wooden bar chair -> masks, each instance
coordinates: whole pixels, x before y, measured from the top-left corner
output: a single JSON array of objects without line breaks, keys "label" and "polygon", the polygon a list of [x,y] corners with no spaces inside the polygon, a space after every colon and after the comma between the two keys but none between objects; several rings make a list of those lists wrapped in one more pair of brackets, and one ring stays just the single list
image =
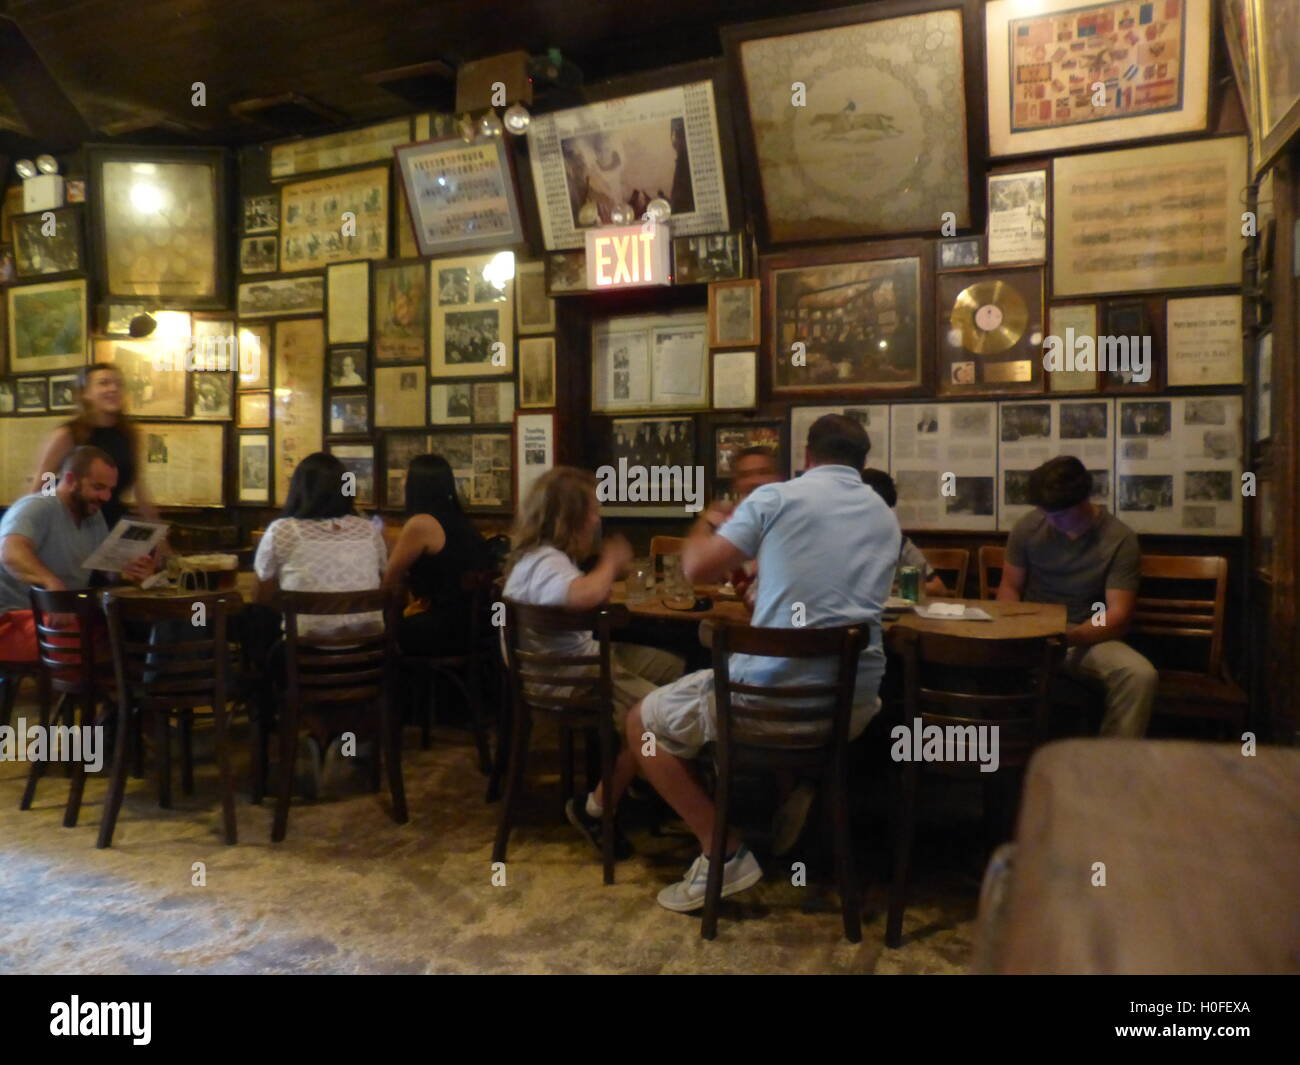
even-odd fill
[{"label": "wooden bar chair", "polygon": [[[401,763],[401,720],[395,701],[396,626],[400,614],[399,591],[378,589],[337,593],[279,592],[277,605],[284,615],[286,696],[280,707],[280,754],[277,802],[271,836],[272,842],[280,842],[285,838],[294,776],[300,715],[305,708],[320,712],[356,705],[379,710],[377,754],[386,764],[394,822],[406,824],[408,817]],[[380,613],[384,619],[375,631],[354,630],[337,636],[299,635],[298,618]]]},{"label": "wooden bar chair", "polygon": [[[185,596],[122,596],[110,591],[103,593],[118,698],[118,728],[109,793],[104,806],[97,847],[110,847],[125,791],[127,766],[132,747],[141,743],[136,726],[146,714],[152,717],[155,737],[155,760],[160,808],[171,808],[170,720],[175,716],[181,724],[184,764],[183,787],[187,795],[192,789],[192,760],[187,723],[196,710],[209,709],[213,720],[225,843],[237,843],[228,702],[234,695],[231,684],[231,651],[227,636],[229,615],[242,607],[238,594],[209,592]],[[134,634],[148,632],[143,641]]]},{"label": "wooden bar chair", "polygon": [[[847,787],[848,733],[859,657],[869,637],[869,626],[791,629],[723,625],[715,628],[712,639],[718,736],[715,828],[711,842],[701,937],[710,941],[716,937],[733,775],[740,769],[784,770],[821,779],[833,830],[833,846],[845,938],[854,943],[861,941],[861,899],[854,868]],[[836,661],[836,678],[827,684],[755,686],[730,679],[730,654]],[[771,727],[800,725],[799,733],[772,734]],[[820,705],[789,705],[790,700],[820,699]]]},{"label": "wooden bar chair", "polygon": [[[505,639],[513,710],[506,792],[491,860],[505,863],[509,838],[523,785],[534,715],[543,715],[560,726],[562,739],[562,783],[566,800],[573,796],[572,733],[595,728],[599,739],[601,778],[606,796],[611,788],[616,746],[614,731],[611,632],[628,624],[630,618],[626,606],[615,604],[588,611],[530,605],[506,599]],[[589,655],[563,655],[527,650],[521,640],[525,630],[532,634],[583,633],[593,635],[598,643],[597,653]],[[614,884],[613,803],[606,801],[602,816],[602,852],[604,884]]]},{"label": "wooden bar chair", "polygon": [[[1141,582],[1132,632],[1142,641],[1155,639],[1175,641],[1180,651],[1190,646],[1190,657],[1204,661],[1204,670],[1160,668],[1155,710],[1167,715],[1219,722],[1234,735],[1245,730],[1248,707],[1247,695],[1229,674],[1224,661],[1228,559],[1214,556],[1173,556],[1141,555]],[[1198,597],[1189,587],[1212,587],[1211,598]]]},{"label": "wooden bar chair", "polygon": [[[980,772],[980,763],[974,759],[925,763],[925,772],[980,779],[984,785],[985,821],[989,847],[995,846],[1012,822],[1019,782],[1029,758],[1047,736],[1050,710],[1049,687],[1064,655],[1064,641],[1059,637],[997,640],[923,633],[912,629],[898,629],[894,636],[894,647],[902,656],[904,668],[904,723],[911,733],[920,718],[921,727],[998,727],[998,771],[992,774]],[[900,763],[898,816],[895,825],[894,871],[889,898],[885,940],[890,948],[900,947],[916,819],[917,796],[922,764],[911,759]],[[993,785],[1005,788],[999,797],[989,793]],[[1009,769],[1013,780],[1007,785],[1008,777],[992,780]],[[963,740],[978,734],[965,731]]]},{"label": "wooden bar chair", "polygon": [[[922,548],[921,550],[929,565],[939,573],[956,598],[964,598],[966,594],[966,584],[970,560],[970,553],[968,549],[946,548]],[[947,574],[953,574],[952,581],[948,580]]]},{"label": "wooden bar chair", "polygon": [[682,553],[686,542],[686,538],[662,535],[656,535],[651,538],[650,545],[650,555],[652,567],[657,577],[662,576],[663,572],[660,561],[663,556]]},{"label": "wooden bar chair", "polygon": [[995,599],[1001,580],[1001,573],[1005,563],[1005,547],[986,545],[978,548],[979,592],[980,599]]},{"label": "wooden bar chair", "polygon": [[[39,654],[38,684],[40,724],[43,730],[58,725],[61,718],[68,728],[103,726],[104,715],[96,708],[112,695],[112,665],[107,653],[107,633],[100,604],[92,591],[51,591],[33,587],[29,590]],[[85,785],[85,760],[71,762],[71,780],[63,823],[66,828],[76,826]],[[32,762],[19,810],[30,810],[39,779],[46,771],[47,761]],[[51,625],[51,615],[62,615],[75,621],[75,628]]]}]

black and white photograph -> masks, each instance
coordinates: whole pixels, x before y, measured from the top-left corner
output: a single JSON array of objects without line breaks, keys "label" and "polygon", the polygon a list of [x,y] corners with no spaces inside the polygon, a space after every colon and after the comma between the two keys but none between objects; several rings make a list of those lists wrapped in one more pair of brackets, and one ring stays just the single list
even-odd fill
[{"label": "black and white photograph", "polygon": [[0,413],[13,413],[15,409],[15,396],[13,383],[9,381],[0,381]]},{"label": "black and white photograph", "polygon": [[219,420],[231,418],[233,414],[234,374],[229,372],[211,372],[203,371],[188,374],[192,396],[192,418],[204,420]]},{"label": "black and white photograph", "polygon": [[933,470],[900,470],[895,472],[894,477],[899,499],[910,502],[930,502],[939,496],[939,473]]},{"label": "black and white photograph", "polygon": [[330,400],[330,433],[336,435],[364,434],[370,432],[368,408],[369,398],[364,394],[358,395],[331,395]]},{"label": "black and white photograph", "polygon": [[939,270],[957,269],[981,266],[981,238],[975,237],[956,238],[939,241]]},{"label": "black and white photograph", "polygon": [[331,387],[338,388],[365,387],[366,383],[368,350],[364,346],[332,350],[329,354],[328,362]]},{"label": "black and white photograph", "polygon": [[1214,529],[1217,525],[1217,508],[1212,506],[1185,505],[1183,509],[1182,527],[1186,529]]},{"label": "black and white photograph", "polygon": [[1232,431],[1225,429],[1206,429],[1202,435],[1202,457],[1225,460],[1236,458],[1240,453],[1240,448],[1238,435]]},{"label": "black and white photograph", "polygon": [[955,494],[947,498],[946,510],[949,515],[993,516],[995,509],[994,478],[980,476],[970,477],[956,476],[955,481]]},{"label": "black and white photograph", "polygon": [[1119,489],[1118,510],[1123,511],[1152,511],[1173,508],[1174,479],[1172,475],[1121,475],[1119,479]]},{"label": "black and white photograph", "polygon": [[469,424],[472,419],[472,384],[467,382],[445,384],[437,383],[430,386],[430,416],[432,424]]},{"label": "black and white photograph", "polygon": [[499,313],[496,309],[450,312],[446,314],[445,355],[447,364],[490,364],[494,344],[500,340]]},{"label": "black and white photograph", "polygon": [[1092,483],[1091,500],[1104,503],[1109,500],[1111,488],[1111,474],[1109,470],[1088,470]]},{"label": "black and white photograph", "polygon": [[507,296],[504,289],[483,278],[475,278],[473,302],[477,304],[493,302],[504,302]]},{"label": "black and white photograph", "polygon": [[742,281],[713,284],[709,290],[709,343],[711,347],[739,347],[757,345],[760,340],[760,297],[761,287],[759,281]]},{"label": "black and white photograph", "polygon": [[695,465],[694,421],[690,418],[657,418],[635,419],[613,419],[612,459],[616,466],[620,459],[626,459],[629,466],[649,467],[654,465],[683,467]]},{"label": "black and white photograph", "polygon": [[238,286],[238,314],[242,317],[264,317],[276,315],[303,314],[319,314],[324,308],[324,275],[270,279],[261,281],[242,283]]},{"label": "black and white photograph", "polygon": [[1170,434],[1172,422],[1170,401],[1161,402],[1139,402],[1123,404],[1121,408],[1121,437],[1165,437]]},{"label": "black and white photograph", "polygon": [[743,279],[745,275],[745,235],[742,231],[704,236],[676,237],[673,241],[674,281],[676,285],[708,283]]},{"label": "black and white photograph", "polygon": [[555,363],[556,341],[551,337],[521,339],[519,347],[520,408],[552,408],[556,401]]},{"label": "black and white photograph", "polygon": [[932,434],[938,432],[939,423],[937,413],[937,408],[928,406],[918,408],[918,416],[916,424],[916,432],[921,433]]},{"label": "black and white photograph", "polygon": [[146,437],[147,441],[147,463],[167,465],[168,459],[168,447],[166,437],[160,433],[147,433]]},{"label": "black and white photograph", "polygon": [[555,303],[547,296],[545,265],[540,262],[519,264],[516,269],[515,288],[518,333],[533,334],[554,332],[556,324]]},{"label": "black and white photograph", "polygon": [[1007,506],[1028,506],[1033,504],[1030,493],[1030,478],[1032,471],[1028,470],[1004,470],[1004,499]]},{"label": "black and white photograph", "polygon": [[546,283],[547,291],[552,294],[587,292],[586,259],[584,250],[549,253],[546,259]]},{"label": "black and white photograph", "polygon": [[353,474],[355,494],[354,503],[358,506],[373,506],[375,502],[374,486],[375,468],[374,444],[366,443],[356,444],[334,444],[329,447],[329,452],[339,459],[346,472]]},{"label": "black and white photograph", "polygon": [[1218,426],[1225,425],[1227,420],[1226,404],[1224,400],[1219,398],[1190,398],[1185,400],[1184,411],[1184,425],[1213,425]]},{"label": "black and white photograph", "polygon": [[54,411],[72,410],[76,405],[76,391],[78,375],[74,374],[54,375],[49,378],[49,410]]},{"label": "black and white photograph", "polygon": [[1147,461],[1149,452],[1149,446],[1147,441],[1141,440],[1128,440],[1121,443],[1120,453],[1122,458],[1129,461]]},{"label": "black and white photograph", "polygon": [[240,241],[240,272],[244,274],[274,273],[278,266],[278,239],[274,236],[263,236],[261,237],[246,237]]},{"label": "black and white photograph", "polygon": [[1206,502],[1227,502],[1233,500],[1234,470],[1209,470],[1207,471],[1186,471],[1184,475],[1184,498],[1191,501]]},{"label": "black and white photograph", "polygon": [[981,437],[990,435],[993,407],[988,405],[956,406],[952,413],[952,434],[958,437]]},{"label": "black and white photograph", "polygon": [[47,379],[41,376],[31,378],[20,378],[16,380],[17,410],[20,412],[45,410],[48,397]]},{"label": "black and white photograph", "polygon": [[246,196],[243,201],[243,230],[244,234],[273,233],[278,231],[279,223],[279,194]]},{"label": "black and white photograph", "polygon": [[14,265],[17,278],[23,279],[81,271],[83,266],[81,217],[78,209],[61,209],[17,216],[12,221]]},{"label": "black and white photograph", "polygon": [[1083,402],[1081,403],[1062,403],[1060,407],[1060,420],[1059,435],[1062,440],[1087,439],[1105,439],[1107,435],[1107,404],[1103,402]]},{"label": "black and white photograph", "polygon": [[1002,407],[1001,441],[1006,442],[1014,442],[1032,439],[1050,440],[1052,434],[1051,423],[1051,407],[1048,403],[1039,404],[1008,406]]},{"label": "black and white photograph", "polygon": [[438,302],[440,306],[461,305],[469,302],[470,284],[468,267],[442,268],[437,272],[438,282]]},{"label": "black and white photograph", "polygon": [[266,434],[240,434],[238,441],[238,482],[237,495],[240,502],[247,503],[268,502],[270,495],[270,436]]}]

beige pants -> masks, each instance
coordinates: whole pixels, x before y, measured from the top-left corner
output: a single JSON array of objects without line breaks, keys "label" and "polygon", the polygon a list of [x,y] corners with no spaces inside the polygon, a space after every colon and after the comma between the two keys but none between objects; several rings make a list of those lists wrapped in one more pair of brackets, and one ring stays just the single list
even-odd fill
[{"label": "beige pants", "polygon": [[657,648],[634,644],[616,643],[612,646],[611,658],[615,723],[618,734],[622,734],[627,713],[634,704],[655,690],[679,678],[685,670],[685,660],[679,655]]},{"label": "beige pants", "polygon": [[1089,647],[1071,647],[1066,656],[1064,668],[1067,673],[1099,682],[1106,688],[1106,707],[1100,730],[1102,736],[1140,738],[1144,736],[1151,716],[1158,682],[1158,672],[1148,659],[1122,641],[1109,640]]}]

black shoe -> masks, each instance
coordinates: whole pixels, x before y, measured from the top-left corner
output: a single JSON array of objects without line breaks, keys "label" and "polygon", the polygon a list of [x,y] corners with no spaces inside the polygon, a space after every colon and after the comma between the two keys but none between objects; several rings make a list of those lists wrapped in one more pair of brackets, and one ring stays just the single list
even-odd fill
[{"label": "black shoe", "polygon": [[[595,849],[598,854],[603,854],[602,843],[602,819],[588,814],[584,805],[579,805],[577,800],[570,798],[565,805],[566,818]],[[616,861],[626,860],[634,853],[632,845],[622,831],[616,818],[613,823],[614,837],[614,857]]]}]

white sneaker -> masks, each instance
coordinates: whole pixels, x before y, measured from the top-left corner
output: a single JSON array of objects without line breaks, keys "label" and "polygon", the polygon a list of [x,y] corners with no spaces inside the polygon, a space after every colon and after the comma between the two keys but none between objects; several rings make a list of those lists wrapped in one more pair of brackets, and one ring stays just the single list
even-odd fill
[{"label": "white sneaker", "polygon": [[[682,880],[662,889],[657,896],[660,905],[675,912],[689,912],[703,908],[709,872],[709,859],[702,853],[695,860]],[[762,879],[762,869],[746,845],[741,843],[735,855],[724,864],[721,897],[727,897],[752,887]]]},{"label": "white sneaker", "polygon": [[773,837],[772,854],[778,857],[788,854],[797,842],[803,830],[816,790],[808,783],[800,782],[778,808],[773,819]]}]

